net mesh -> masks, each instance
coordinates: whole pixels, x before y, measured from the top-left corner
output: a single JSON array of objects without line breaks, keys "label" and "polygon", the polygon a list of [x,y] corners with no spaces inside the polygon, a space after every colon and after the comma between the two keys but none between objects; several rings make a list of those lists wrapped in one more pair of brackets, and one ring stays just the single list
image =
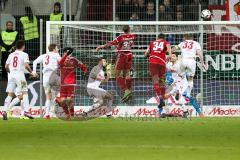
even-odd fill
[{"label": "net mesh", "polygon": [[[234,25],[205,25],[201,26],[196,24],[197,25],[137,25],[129,23],[130,24],[132,33],[136,33],[138,37],[133,48],[133,66],[132,71],[134,95],[130,104],[135,106],[143,106],[150,105],[145,102],[155,96],[151,79],[148,68],[148,61],[144,56],[144,52],[151,41],[153,41],[158,33],[162,33],[166,35],[166,39],[170,42],[172,46],[179,44],[183,39],[183,35],[186,33],[192,33],[194,40],[198,41],[202,45],[204,57],[209,66],[208,71],[203,71],[201,75],[201,65],[197,57],[197,68],[194,80],[194,85],[192,93],[193,96],[199,95],[203,90],[203,96],[202,100],[204,105],[235,105],[239,104],[240,81],[238,81],[240,74],[238,71],[240,68],[240,57],[237,53],[239,52],[238,47],[239,35],[238,26]],[[50,34],[46,36],[51,44],[57,42],[61,48],[69,46],[75,48],[73,56],[87,64],[89,72],[97,63],[96,58],[100,55],[106,55],[109,68],[113,67],[116,59],[116,53],[115,48],[104,50],[98,53],[95,50],[98,45],[104,44],[122,33],[122,25],[91,25],[71,24],[61,25],[63,31],[58,35],[51,33],[51,28],[54,28],[56,24],[50,24]],[[86,88],[88,76],[83,74],[78,68],[76,72],[77,79],[75,105],[83,106],[92,104],[91,98],[87,95]],[[116,84],[114,77],[114,73],[112,73],[111,79],[106,85],[102,85],[103,88],[114,93],[115,101],[118,105],[129,105],[129,104],[123,104],[120,100],[122,94],[121,91]]]}]

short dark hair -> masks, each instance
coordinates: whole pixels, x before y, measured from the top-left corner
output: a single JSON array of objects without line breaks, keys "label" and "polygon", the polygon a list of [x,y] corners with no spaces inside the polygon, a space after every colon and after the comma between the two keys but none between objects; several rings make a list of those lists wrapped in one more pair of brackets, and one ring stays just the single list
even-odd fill
[{"label": "short dark hair", "polygon": [[18,40],[16,43],[16,49],[22,49],[25,45],[25,41],[23,40]]},{"label": "short dark hair", "polygon": [[57,44],[53,43],[48,46],[48,50],[51,52],[52,51],[56,48]]},{"label": "short dark hair", "polygon": [[7,26],[9,23],[13,24],[13,22],[11,21],[7,21],[6,24]]},{"label": "short dark hair", "polygon": [[158,37],[160,39],[165,39],[165,35],[163,34],[159,34]]},{"label": "short dark hair", "polygon": [[124,25],[123,28],[124,33],[129,33],[130,32],[130,28],[129,25]]},{"label": "short dark hair", "polygon": [[193,39],[193,35],[191,34],[185,34],[184,37],[186,39]]}]

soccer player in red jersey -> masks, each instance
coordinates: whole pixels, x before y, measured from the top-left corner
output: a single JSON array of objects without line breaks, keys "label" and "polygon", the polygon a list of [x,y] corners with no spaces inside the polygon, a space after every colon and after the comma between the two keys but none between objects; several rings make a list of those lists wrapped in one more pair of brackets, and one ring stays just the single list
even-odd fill
[{"label": "soccer player in red jersey", "polygon": [[71,48],[65,48],[64,55],[61,59],[59,63],[60,67],[60,76],[61,80],[60,93],[60,105],[64,110],[67,119],[74,116],[74,96],[76,81],[75,69],[77,68],[81,68],[85,75],[87,72],[87,66],[77,59],[71,56],[71,54],[73,51],[73,49]]},{"label": "soccer player in red jersey", "polygon": [[[96,49],[97,53],[100,49],[106,49],[112,46],[117,46],[117,58],[116,62],[115,73],[116,81],[119,87],[124,91],[124,95],[122,99],[125,102],[129,100],[131,98],[132,94],[132,79],[130,75],[130,71],[132,67],[132,47],[134,44],[134,40],[136,39],[136,35],[130,33],[130,27],[127,25],[123,27],[123,31],[124,33],[114,39],[114,40],[107,43],[103,45],[98,46]],[[122,72],[122,77],[121,75]]]},{"label": "soccer player in red jersey", "polygon": [[149,57],[149,62],[150,62],[149,66],[149,70],[152,77],[153,85],[154,90],[159,99],[160,102],[158,106],[159,110],[159,114],[161,114],[162,110],[162,107],[165,106],[165,101],[164,103],[165,95],[165,90],[166,90],[165,86],[165,82],[166,64],[166,53],[167,51],[170,57],[172,56],[172,55],[170,43],[165,40],[165,36],[163,34],[159,34],[157,39],[151,42],[148,48],[145,53],[145,56]]}]

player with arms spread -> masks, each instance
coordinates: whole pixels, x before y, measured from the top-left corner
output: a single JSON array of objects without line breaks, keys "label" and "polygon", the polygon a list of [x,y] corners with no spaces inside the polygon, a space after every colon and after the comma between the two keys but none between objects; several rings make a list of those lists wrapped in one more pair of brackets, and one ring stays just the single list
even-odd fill
[{"label": "player with arms spread", "polygon": [[203,56],[200,44],[197,42],[193,40],[193,35],[189,34],[185,34],[187,35],[184,35],[184,41],[180,43],[180,44],[174,47],[173,48],[172,50],[174,51],[178,49],[182,50],[181,51],[181,55],[182,57],[180,65],[183,74],[185,74],[185,72],[188,76],[188,82],[187,97],[191,98],[191,93],[193,86],[193,78],[195,74],[196,68],[196,57],[198,56],[203,67],[203,68],[207,70],[208,66],[204,63]]},{"label": "player with arms spread", "polygon": [[61,58],[61,57],[58,52],[59,50],[56,44],[53,43],[48,46],[49,51],[50,52],[39,56],[33,63],[33,72],[36,73],[37,64],[42,63],[43,65],[43,72],[42,70],[43,76],[43,85],[45,92],[46,96],[45,109],[45,117],[46,119],[50,119],[50,107],[53,106],[54,102],[53,103],[54,97],[54,95],[56,95],[55,91],[50,84],[50,78],[54,71],[58,69],[59,67],[59,62]]},{"label": "player with arms spread", "polygon": [[29,107],[28,90],[27,82],[26,80],[24,72],[26,68],[30,74],[34,77],[38,75],[33,73],[30,66],[29,65],[29,57],[27,53],[23,52],[25,48],[25,44],[24,41],[17,41],[16,44],[16,51],[10,54],[6,62],[6,63],[5,67],[9,74],[8,75],[8,83],[6,91],[9,93],[13,93],[15,92],[17,97],[13,99],[9,105],[5,105],[3,109],[3,119],[5,120],[9,119],[7,117],[7,110],[12,107],[19,103],[22,99],[23,103],[24,112],[22,116],[23,119],[33,119],[33,118],[28,112]]},{"label": "player with arms spread", "polygon": [[[122,99],[125,103],[126,102],[131,98],[132,94],[132,79],[130,73],[130,71],[132,67],[132,47],[136,38],[136,35],[130,33],[130,27],[127,25],[123,27],[123,29],[124,33],[119,36],[112,41],[109,42],[103,45],[98,46],[95,51],[99,51],[100,49],[104,49],[108,48],[112,46],[117,46],[117,54],[118,52],[115,70],[115,73],[116,81],[119,87],[124,91],[124,95]],[[122,72],[122,76],[121,78],[121,74]]]},{"label": "player with arms spread", "polygon": [[87,72],[87,66],[77,59],[71,56],[71,54],[73,51],[73,49],[69,47],[64,49],[64,55],[61,59],[59,63],[60,67],[61,87],[60,85],[60,100],[57,100],[58,104],[63,108],[66,115],[66,119],[69,119],[71,116],[74,117],[74,96],[75,92],[76,78],[75,69],[77,68],[81,68],[85,75]]},{"label": "player with arms spread", "polygon": [[165,40],[165,35],[161,34],[159,34],[157,39],[151,42],[148,48],[145,53],[145,57],[149,57],[149,62],[150,62],[149,66],[149,70],[152,77],[153,87],[156,94],[159,99],[159,103],[160,102],[158,106],[159,110],[159,113],[161,113],[163,108],[165,105],[164,98],[165,100],[165,89],[166,91],[165,81],[166,75],[165,77],[166,71],[166,53],[167,51],[169,55],[171,58],[172,54],[170,43]]}]

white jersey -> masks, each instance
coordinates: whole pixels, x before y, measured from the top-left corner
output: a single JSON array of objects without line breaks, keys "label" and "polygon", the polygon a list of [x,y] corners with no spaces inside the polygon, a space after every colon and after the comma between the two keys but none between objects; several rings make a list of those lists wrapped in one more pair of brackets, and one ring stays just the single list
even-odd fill
[{"label": "white jersey", "polygon": [[182,58],[195,58],[196,56],[197,50],[201,50],[201,47],[199,43],[193,40],[186,40],[182,42],[177,46],[181,49],[181,54]]},{"label": "white jersey", "polygon": [[11,74],[15,75],[20,74],[24,75],[25,67],[25,63],[29,63],[29,58],[28,54],[22,51],[16,50],[16,51],[10,54],[6,62],[9,66],[10,74]]},{"label": "white jersey", "polygon": [[38,57],[33,63],[33,71],[36,72],[37,65],[38,63],[42,63],[43,65],[43,74],[49,71],[56,71],[54,70],[58,69],[59,64],[57,63],[60,61],[61,57],[59,54],[60,53],[49,52],[51,53],[44,54]]},{"label": "white jersey", "polygon": [[96,79],[96,77],[102,77],[100,78],[104,79],[104,72],[102,68],[103,67],[101,67],[97,65],[98,66],[93,67],[93,68],[90,73],[88,81],[87,88],[99,88],[99,87],[101,83],[101,81]]},{"label": "white jersey", "polygon": [[180,63],[178,60],[177,62],[173,64],[172,62],[168,62],[166,68],[167,66],[167,71],[170,71],[172,73],[172,77],[175,82],[178,78],[180,74],[181,75],[182,74],[181,70]]}]

